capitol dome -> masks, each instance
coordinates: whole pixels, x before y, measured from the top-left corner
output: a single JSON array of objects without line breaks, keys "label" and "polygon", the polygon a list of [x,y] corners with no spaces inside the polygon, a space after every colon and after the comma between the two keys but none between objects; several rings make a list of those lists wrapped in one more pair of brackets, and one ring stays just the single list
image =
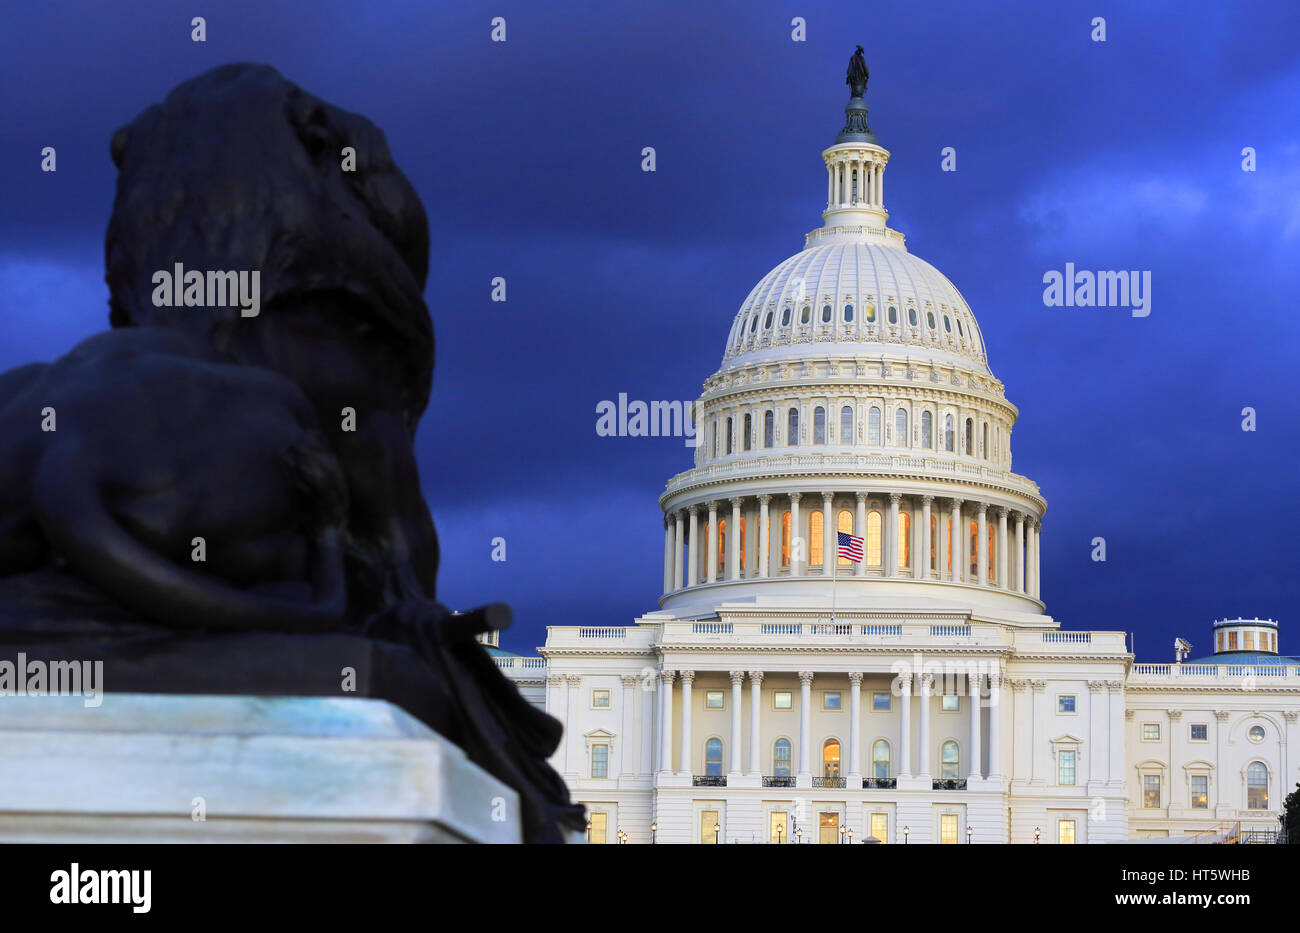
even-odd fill
[{"label": "capitol dome", "polygon": [[[865,101],[855,93],[845,108],[846,125],[821,156],[828,175],[821,226],[804,235],[804,248],[764,274],[735,312],[719,369],[705,381],[693,415],[697,431],[694,466],[670,479],[659,501],[665,512],[664,589],[660,607],[685,615],[709,616],[723,599],[730,603],[794,599],[809,605],[838,598],[843,605],[918,604],[1020,614],[1027,624],[1047,624],[1040,598],[1038,530],[1046,504],[1036,484],[1012,470],[1011,434],[1019,413],[989,366],[979,324],[955,285],[933,266],[908,252],[903,235],[889,227],[882,188],[889,155],[867,126]],[[863,553],[860,562],[839,555],[840,534]]]}]

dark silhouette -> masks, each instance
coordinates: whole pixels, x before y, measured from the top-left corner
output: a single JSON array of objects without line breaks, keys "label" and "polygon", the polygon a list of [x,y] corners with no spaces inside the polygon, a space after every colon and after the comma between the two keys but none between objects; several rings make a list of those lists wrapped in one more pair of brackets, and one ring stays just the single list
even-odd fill
[{"label": "dark silhouette", "polygon": [[858,45],[850,60],[846,74],[846,83],[851,89],[851,98],[863,98],[866,91],[869,77],[869,71],[865,62],[863,47]]},{"label": "dark silhouette", "polygon": [[[185,82],[114,135],[110,151],[120,174],[105,246],[111,330],[88,339],[51,364],[32,364],[0,375],[0,640],[33,653],[101,652],[107,689],[171,690],[180,681],[206,691],[314,693],[338,678],[338,659],[364,656],[374,695],[394,697],[521,795],[528,841],[558,841],[585,821],[545,759],[558,747],[560,724],[529,706],[473,636],[510,623],[509,610],[500,604],[460,615],[436,603],[439,544],[420,487],[412,440],[433,383],[434,336],[423,295],[429,248],[426,213],[374,124],[309,95],[266,65],[226,65]],[[155,273],[185,270],[259,272],[260,312],[246,317],[233,299],[218,307],[210,291],[189,308],[157,305]],[[345,170],[345,149],[354,150],[355,170]]]}]

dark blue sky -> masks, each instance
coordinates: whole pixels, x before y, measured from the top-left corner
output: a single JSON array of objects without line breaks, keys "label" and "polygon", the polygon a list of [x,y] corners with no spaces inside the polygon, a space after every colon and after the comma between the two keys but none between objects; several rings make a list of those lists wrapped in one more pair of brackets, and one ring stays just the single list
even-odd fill
[{"label": "dark blue sky", "polygon": [[[605,398],[693,398],[717,366],[732,317],[751,286],[819,224],[826,179],[819,156],[842,124],[844,66],[855,42],[867,50],[871,128],[892,154],[885,191],[893,227],[961,289],[981,323],[992,367],[1022,414],[1013,436],[1014,469],[1038,481],[1050,504],[1043,530],[1043,598],[1064,627],[1135,631],[1139,658],[1169,661],[1175,634],[1208,653],[1210,620],[1236,614],[1279,618],[1282,650],[1296,653],[1299,410],[1294,393],[1300,298],[1300,6],[1289,0],[1229,4],[674,2],[58,3],[8,9],[0,42],[0,368],[54,356],[107,323],[102,244],[116,177],[107,151],[111,132],[186,78],[224,61],[266,61],[316,95],[375,120],[423,199],[433,228],[428,301],[439,337],[434,397],[418,438],[424,486],[445,548],[439,592],[454,607],[505,599],[517,612],[504,646],[530,652],[550,624],[624,624],[655,605],[662,578],[661,489],[692,458],[678,439],[597,438],[595,404]],[[1043,307],[1042,273],[1065,266],[1153,271],[1153,313]],[[191,15],[207,16],[207,44],[189,41]],[[58,173],[39,172],[39,151],[57,147]],[[489,302],[491,278],[507,278],[509,302]],[[489,20],[506,17],[508,42],[489,42]],[[640,150],[657,148],[658,173],[640,172]],[[490,561],[490,538],[507,538],[508,562]],[[1108,42],[1090,42],[1090,20],[1106,16]],[[940,172],[942,147],[957,148],[958,172]],[[1240,431],[1241,408],[1258,409],[1258,432]],[[1258,149],[1258,172],[1240,171],[1242,147]],[[1106,537],[1109,561],[1090,561],[1090,540]],[[807,18],[807,42],[791,42],[791,17]]]}]

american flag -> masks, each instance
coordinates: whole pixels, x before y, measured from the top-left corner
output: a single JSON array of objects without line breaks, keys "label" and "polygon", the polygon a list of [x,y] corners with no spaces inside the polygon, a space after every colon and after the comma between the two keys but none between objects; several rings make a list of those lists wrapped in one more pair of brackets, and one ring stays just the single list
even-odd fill
[{"label": "american flag", "polygon": [[843,532],[838,532],[838,557],[854,562],[859,562],[863,561],[864,538]]}]

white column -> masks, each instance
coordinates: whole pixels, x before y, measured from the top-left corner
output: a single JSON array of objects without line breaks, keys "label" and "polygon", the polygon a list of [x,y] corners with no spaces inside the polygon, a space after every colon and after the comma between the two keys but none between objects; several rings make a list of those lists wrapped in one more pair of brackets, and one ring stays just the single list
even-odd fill
[{"label": "white column", "polygon": [[951,507],[950,560],[950,581],[959,582],[964,579],[963,566],[965,548],[962,545],[966,538],[962,525],[962,500],[953,497]]},{"label": "white column", "polygon": [[641,676],[641,726],[639,740],[641,745],[638,766],[639,773],[645,775],[652,774],[655,770],[653,738],[656,726],[662,719],[656,716],[656,698],[660,693],[654,686],[655,682],[648,671]]},{"label": "white column", "polygon": [[828,163],[827,167],[828,175],[827,202],[827,210],[833,208],[834,172],[834,163]]},{"label": "white column", "polygon": [[968,675],[970,715],[970,765],[968,775],[970,779],[981,779],[981,694],[980,683],[981,675]]},{"label": "white column", "polygon": [[[1124,750],[1124,725],[1125,721],[1123,681],[1107,681],[1110,703],[1110,740],[1109,783],[1122,786],[1124,782],[1125,755]],[[1228,713],[1215,712],[1218,733],[1223,733]],[[1222,775],[1216,775],[1221,793],[1222,791]],[[1222,762],[1225,758],[1221,755],[1218,760]]]},{"label": "white column", "polygon": [[977,581],[980,586],[986,586],[988,581],[988,562],[989,558],[987,544],[987,503],[980,501],[977,505],[978,524],[977,529]]},{"label": "white column", "polygon": [[[930,559],[931,551],[934,546],[931,529],[931,516],[933,496],[925,495],[922,499],[922,551],[920,561],[923,570],[920,575],[920,579],[929,579],[930,569]],[[936,549],[936,564],[938,564],[938,554]]]},{"label": "white column", "polygon": [[850,696],[850,717],[848,786],[852,788],[861,786],[861,769],[860,765],[861,749],[861,685],[863,674],[859,671],[851,671],[848,675],[851,687]]},{"label": "white column", "polygon": [[793,578],[802,575],[800,556],[801,552],[806,548],[806,544],[801,545],[800,503],[801,493],[795,492],[789,494],[791,502],[790,513],[791,520],[790,537],[790,574]]},{"label": "white column", "polygon": [[681,511],[676,511],[675,520],[674,571],[673,570],[674,590],[682,589],[683,579],[683,554],[684,536],[683,517]]},{"label": "white column", "polygon": [[[924,573],[928,568],[928,552],[923,552],[923,540],[922,517],[916,508],[917,498],[912,496],[910,513],[909,526],[912,572],[913,578],[919,580],[924,579]],[[923,530],[928,534],[928,527]]]},{"label": "white column", "polygon": [[900,729],[898,757],[898,777],[910,777],[912,773],[910,760],[911,740],[911,700],[912,678],[911,674],[903,674],[899,676],[900,692]]},{"label": "white column", "polygon": [[758,497],[760,505],[758,537],[759,542],[758,573],[759,578],[767,578],[769,574],[771,532],[769,510],[770,495],[764,494]]},{"label": "white column", "polygon": [[1015,591],[1025,593],[1025,530],[1025,514],[1016,512],[1016,545],[1015,568]]},{"label": "white column", "polygon": [[1041,600],[1041,520],[1035,519],[1033,525],[1033,553],[1034,557],[1033,570],[1034,597]]},{"label": "white column", "polygon": [[918,776],[929,781],[932,777],[930,753],[931,752],[930,721],[933,681],[933,675],[923,674],[919,676],[920,697],[919,758]]},{"label": "white column", "polygon": [[731,745],[728,754],[728,772],[737,776],[741,775],[742,746],[742,688],[744,677],[744,671],[734,670],[729,672],[732,687],[731,696],[732,704],[731,727]]},{"label": "white column", "polygon": [[854,575],[860,577],[865,576],[866,570],[865,540],[866,532],[866,503],[867,497],[865,493],[859,492],[856,496],[856,510],[854,534],[864,538],[864,550],[863,559],[855,565]]},{"label": "white column", "polygon": [[697,582],[697,570],[699,563],[698,538],[698,506],[692,505],[688,509],[689,519],[689,526],[687,558],[687,586],[695,586]]},{"label": "white column", "polygon": [[[559,674],[548,674],[547,681],[546,712],[554,718],[563,723],[566,719],[563,709],[563,692],[564,676]],[[549,760],[556,771],[562,773],[565,769],[564,759],[567,752],[567,747],[570,743],[570,736],[565,732],[561,742],[554,751]]]},{"label": "white column", "polygon": [[578,744],[576,740],[576,724],[575,719],[578,701],[578,693],[581,682],[581,675],[575,674],[567,674],[566,679],[568,688],[565,707],[565,725],[564,734],[570,739],[564,743],[566,751],[566,772],[571,776],[576,776],[578,772]]},{"label": "white column", "polygon": [[673,681],[676,673],[671,670],[664,670],[660,672],[661,686],[661,697],[660,710],[661,714],[660,735],[660,771],[667,773],[672,771],[672,759],[671,744],[673,705]]},{"label": "white column", "polygon": [[877,207],[883,207],[883,165],[878,165],[876,169],[876,185],[875,194]]},{"label": "white column", "polygon": [[837,565],[837,546],[831,542],[837,542],[832,504],[834,494],[830,492],[823,492],[823,575],[832,575]]},{"label": "white column", "polygon": [[1087,681],[1089,692],[1089,729],[1088,740],[1092,750],[1088,756],[1088,784],[1104,783],[1107,774],[1102,770],[1103,749],[1108,750],[1103,730],[1109,715],[1109,705],[1105,696],[1105,681]]},{"label": "white column", "polygon": [[1011,589],[1008,577],[1008,535],[1007,512],[1006,507],[999,507],[998,512],[997,555],[997,585],[1004,589]]},{"label": "white column", "polygon": [[800,751],[799,776],[801,782],[805,787],[811,775],[811,686],[814,676],[813,672],[799,672],[801,687],[800,727],[799,747]]},{"label": "white column", "polygon": [[997,781],[1002,781],[1001,752],[1001,720],[1003,716],[1002,701],[1002,673],[990,674],[989,733],[989,779]]},{"label": "white column", "polygon": [[730,498],[731,508],[731,518],[728,535],[728,550],[727,554],[728,568],[728,579],[735,580],[739,578],[740,554],[745,542],[740,532],[740,525],[741,497]]},{"label": "white column", "polygon": [[761,754],[762,744],[760,724],[762,671],[749,671],[751,692],[750,755],[749,774],[756,775],[761,774]]},{"label": "white column", "polygon": [[663,593],[670,593],[673,588],[673,556],[674,526],[665,515],[664,522],[665,533],[664,560]]},{"label": "white column", "polygon": [[708,533],[706,579],[707,583],[713,583],[716,578],[716,569],[718,557],[718,539],[717,502],[712,501],[708,503]]},{"label": "white column", "polygon": [[635,688],[639,680],[638,674],[622,674],[621,679],[623,688],[621,710],[622,732],[620,737],[623,741],[619,744],[621,765],[620,773],[629,777],[635,775],[639,769],[637,760],[639,745],[631,739],[636,734],[635,723]]},{"label": "white column", "polygon": [[901,495],[897,493],[890,493],[890,501],[889,524],[887,536],[888,546],[886,576],[893,577],[898,575],[899,547],[898,543],[899,509]]},{"label": "white column", "polygon": [[679,774],[686,775],[692,775],[692,738],[691,734],[692,718],[692,687],[695,671],[684,670],[679,672],[681,680],[682,703],[680,729]]},{"label": "white column", "polygon": [[1031,691],[1030,726],[1029,733],[1030,781],[1041,783],[1042,780],[1039,775],[1039,763],[1044,751],[1044,744],[1043,730],[1046,724],[1046,720],[1042,697],[1044,696],[1046,682],[1034,680],[1029,683]]}]

